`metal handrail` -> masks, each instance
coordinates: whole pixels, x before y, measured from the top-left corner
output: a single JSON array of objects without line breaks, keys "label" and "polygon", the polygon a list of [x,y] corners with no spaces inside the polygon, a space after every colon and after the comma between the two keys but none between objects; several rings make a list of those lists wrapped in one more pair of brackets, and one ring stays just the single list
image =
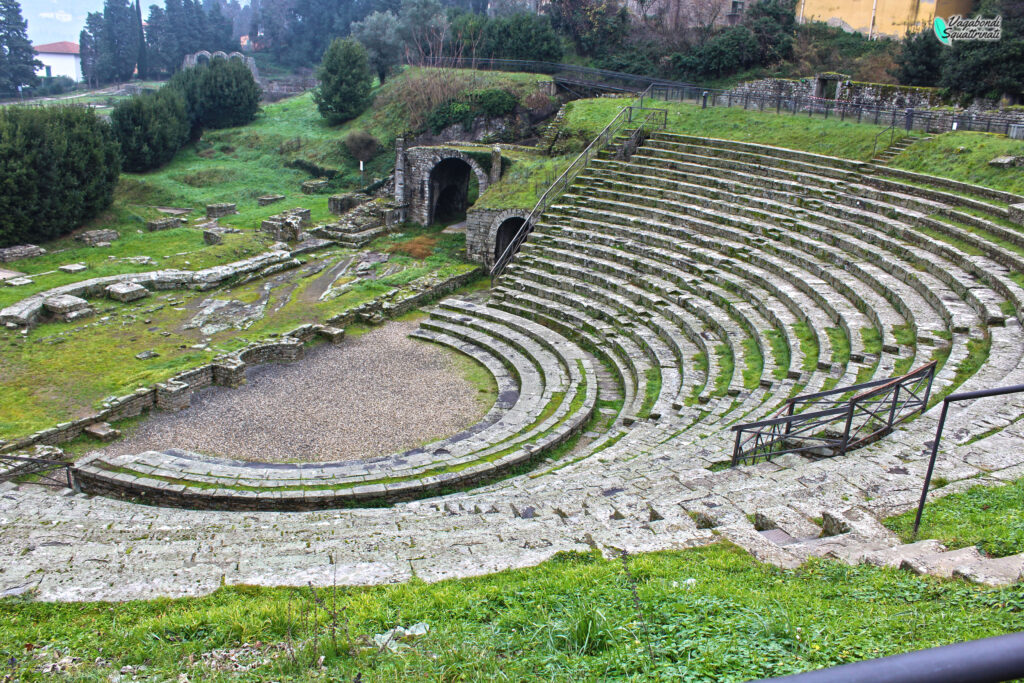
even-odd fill
[{"label": "metal handrail", "polygon": [[874,140],[871,158],[874,159],[876,154],[879,137],[888,132],[890,133],[890,142],[887,148],[893,144],[895,132],[896,110],[893,108],[893,116],[891,124],[885,129],[876,134]]},{"label": "metal handrail", "polygon": [[[824,448],[836,449],[832,455],[840,455],[876,440],[916,413],[926,411],[937,362],[932,361],[909,373],[895,378],[888,378],[791,398],[774,417],[750,423],[735,425],[731,428],[736,434],[731,465],[793,452],[814,452]],[[830,407],[811,412],[795,413],[797,404],[811,405],[817,403]],[[827,428],[844,418],[842,432],[831,432]],[[854,425],[854,419],[859,416],[865,419]]]},{"label": "metal handrail", "polygon": [[490,275],[492,287],[510,262],[532,230],[537,220],[550,206],[553,200],[563,192],[587,166],[589,162],[613,137],[625,125],[632,122],[634,110],[652,112],[638,127],[646,124],[654,114],[662,119],[661,127],[667,126],[667,110],[626,106],[618,112],[614,118],[607,125],[544,192],[510,242],[491,268]]},{"label": "metal handrail", "polygon": [[1024,384],[983,390],[956,393],[944,398],[936,433],[932,446],[930,458],[915,519],[913,530],[913,540],[917,538],[925,504],[936,462],[941,438],[950,404],[956,402],[986,398],[1024,392]]},{"label": "metal handrail", "polygon": [[851,663],[799,674],[761,680],[757,682],[794,683],[999,683],[1024,677],[1024,632],[1010,634],[943,646],[875,659]]},{"label": "metal handrail", "polygon": [[68,488],[74,488],[74,483],[71,472],[71,463],[65,461],[45,458],[18,456],[7,454],[0,454],[0,461],[11,461],[27,463],[31,463],[49,466],[49,469],[53,469],[64,468]]}]

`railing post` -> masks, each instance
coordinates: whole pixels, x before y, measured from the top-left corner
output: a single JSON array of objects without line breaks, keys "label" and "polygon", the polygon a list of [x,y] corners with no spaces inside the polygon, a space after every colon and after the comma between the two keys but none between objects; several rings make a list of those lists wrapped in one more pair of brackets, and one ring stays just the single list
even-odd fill
[{"label": "railing post", "polygon": [[741,445],[742,430],[737,430],[732,459],[731,466],[735,467],[738,463],[740,455]]},{"label": "railing post", "polygon": [[846,421],[839,453],[840,456],[845,455],[849,441],[853,418],[856,407],[856,402],[850,399]]},{"label": "railing post", "polygon": [[892,400],[892,404],[889,413],[888,423],[887,426],[892,429],[898,404],[898,399],[901,387],[901,384],[897,384],[893,393]]},{"label": "railing post", "polygon": [[948,399],[943,401],[943,405],[935,437],[932,446],[931,454],[915,519],[911,541],[916,541],[919,530],[925,504],[937,457],[938,449],[947,414],[949,403]]},{"label": "railing post", "polygon": [[708,91],[704,90],[702,97],[702,109],[706,109],[707,108],[708,96]]}]

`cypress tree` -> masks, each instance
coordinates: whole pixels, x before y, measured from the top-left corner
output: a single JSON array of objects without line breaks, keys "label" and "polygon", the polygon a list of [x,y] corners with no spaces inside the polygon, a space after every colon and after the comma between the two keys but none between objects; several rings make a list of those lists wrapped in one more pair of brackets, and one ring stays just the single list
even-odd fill
[{"label": "cypress tree", "polygon": [[40,82],[35,72],[44,65],[35,58],[35,53],[27,36],[27,23],[22,17],[20,4],[15,0],[0,0],[0,92],[14,93],[21,86],[35,86]]}]

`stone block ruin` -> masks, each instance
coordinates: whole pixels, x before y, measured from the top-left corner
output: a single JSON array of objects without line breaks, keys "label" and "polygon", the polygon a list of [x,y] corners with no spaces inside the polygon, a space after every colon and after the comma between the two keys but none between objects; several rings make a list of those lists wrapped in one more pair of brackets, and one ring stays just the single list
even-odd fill
[{"label": "stone block ruin", "polygon": [[297,207],[263,220],[259,230],[271,236],[278,241],[291,242],[300,240],[304,229],[311,225],[311,213],[309,209]]},{"label": "stone block ruin", "polygon": [[218,203],[216,204],[211,204],[206,206],[206,217],[213,219],[237,213],[237,205],[234,203]]},{"label": "stone block ruin", "polygon": [[185,224],[185,219],[176,217],[169,217],[146,222],[146,230],[151,232],[160,231],[180,227]]},{"label": "stone block ruin", "polygon": [[111,242],[118,240],[121,236],[116,230],[110,229],[99,229],[82,232],[74,238],[88,246],[95,247],[109,246]]}]

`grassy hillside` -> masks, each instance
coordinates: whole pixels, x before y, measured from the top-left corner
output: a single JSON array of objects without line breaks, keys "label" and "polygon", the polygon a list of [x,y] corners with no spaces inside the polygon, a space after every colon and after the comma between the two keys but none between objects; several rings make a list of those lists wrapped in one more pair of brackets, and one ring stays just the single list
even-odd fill
[{"label": "grassy hillside", "polygon": [[[663,102],[645,99],[645,107],[669,109],[668,128],[670,132],[759,143],[858,160],[868,160],[872,154],[875,138],[885,127],[856,123],[856,119],[841,121],[833,114],[828,120],[820,116],[777,114],[773,110],[763,112],[752,110],[746,111],[739,107],[710,107],[706,109],[691,103]],[[604,128],[620,108],[637,101],[617,98],[578,101],[567,104],[564,129],[572,142],[567,147],[579,151]],[[897,141],[906,134],[902,131],[896,131]],[[884,146],[890,135],[885,134]]]},{"label": "grassy hillside", "polygon": [[[906,572],[815,561],[790,572],[761,564],[737,547],[721,543],[699,549],[633,556],[625,563],[593,555],[563,554],[537,567],[465,580],[317,591],[324,606],[315,607],[309,589],[224,588],[209,597],[110,604],[96,603],[47,604],[13,599],[0,600],[0,654],[17,679],[43,679],[36,671],[64,660],[63,680],[98,680],[121,670],[148,680],[341,680],[345,681],[636,680],[740,681],[813,669],[1018,630],[1024,603],[1024,586],[997,590],[912,575]],[[408,627],[425,621],[430,632],[399,644],[396,652],[371,640],[397,625]]]},{"label": "grassy hillside", "polygon": [[1024,156],[1024,141],[1011,139],[1004,135],[957,131],[938,135],[929,140],[922,140],[914,143],[892,161],[890,165],[912,171],[950,178],[956,180],[982,185],[1017,194],[1024,194],[1024,171],[1020,168],[998,168],[987,165],[989,161],[1000,156]]}]

